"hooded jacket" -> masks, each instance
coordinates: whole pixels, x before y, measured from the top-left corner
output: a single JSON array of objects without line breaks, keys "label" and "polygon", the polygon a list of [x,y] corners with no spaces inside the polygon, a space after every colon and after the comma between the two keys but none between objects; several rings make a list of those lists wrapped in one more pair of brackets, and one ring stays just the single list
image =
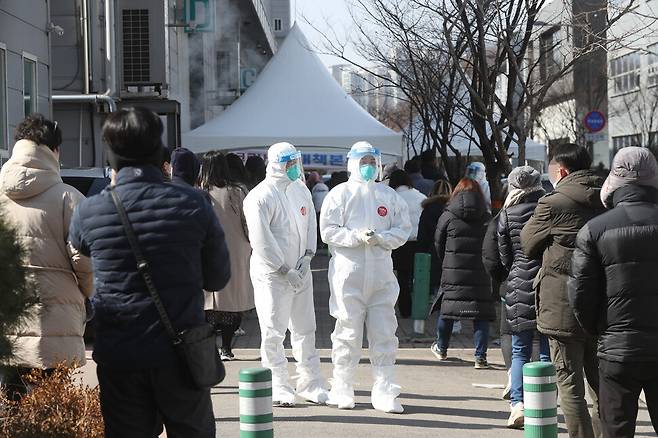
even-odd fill
[{"label": "hooded jacket", "polygon": [[521,198],[519,204],[503,209],[499,214],[497,223],[498,245],[501,263],[509,273],[507,277],[507,284],[505,298],[506,319],[511,326],[513,332],[518,332],[536,329],[535,294],[533,284],[541,266],[541,259],[529,259],[522,250],[520,234],[523,227],[531,217],[537,205],[538,200],[542,197],[544,191],[526,194]]},{"label": "hooded jacket", "polygon": [[433,290],[439,287],[441,275],[441,266],[437,256],[434,241],[437,223],[439,218],[444,211],[447,203],[445,197],[441,196],[432,196],[425,199],[421,204],[423,209],[419,220],[417,240],[418,242],[418,251],[431,254],[430,286]]},{"label": "hooded jacket", "polygon": [[630,185],[616,189],[612,195],[613,209],[589,221],[578,234],[573,259],[573,265],[568,287],[570,302],[577,319],[588,334],[599,337],[598,355],[601,359],[618,362],[658,362],[658,319],[656,313],[658,306],[658,253],[656,249],[658,242],[658,190],[645,186]]},{"label": "hooded jacket", "polygon": [[572,172],[561,180],[554,191],[540,199],[534,213],[521,232],[521,242],[524,253],[531,259],[542,259],[542,267],[535,280],[536,292],[537,327],[540,332],[551,336],[574,337],[584,337],[584,332],[576,320],[568,301],[567,288],[567,278],[569,271],[577,233],[591,219],[604,211],[600,198],[600,189],[604,180],[589,170]]},{"label": "hooded jacket", "polygon": [[457,194],[450,202],[446,210],[439,219],[436,230],[435,239],[437,255],[442,262],[441,288],[443,293],[441,316],[450,319],[495,320],[495,312],[490,279],[482,262],[482,249],[487,223],[490,218],[481,195],[475,192],[464,191]]},{"label": "hooded jacket", "polygon": [[85,364],[85,348],[83,340],[86,316],[84,300],[93,293],[93,279],[90,261],[67,243],[69,224],[74,208],[85,197],[74,188],[63,183],[59,173],[59,164],[55,155],[48,147],[26,140],[20,140],[15,144],[11,159],[5,163],[0,172],[0,209],[5,220],[15,229],[26,252],[25,264],[32,275],[39,302],[19,327],[9,334],[9,339],[14,343],[14,356],[5,363],[12,366],[47,369],[55,367],[60,361],[75,362],[80,366]]}]

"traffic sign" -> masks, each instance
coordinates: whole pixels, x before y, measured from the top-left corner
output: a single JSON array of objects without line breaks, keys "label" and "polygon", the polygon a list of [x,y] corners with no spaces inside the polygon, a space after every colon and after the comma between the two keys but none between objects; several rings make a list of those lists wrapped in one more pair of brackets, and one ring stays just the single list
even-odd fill
[{"label": "traffic sign", "polygon": [[588,131],[593,133],[601,131],[605,127],[606,121],[605,115],[602,112],[594,110],[596,111],[590,111],[584,118],[583,122]]}]

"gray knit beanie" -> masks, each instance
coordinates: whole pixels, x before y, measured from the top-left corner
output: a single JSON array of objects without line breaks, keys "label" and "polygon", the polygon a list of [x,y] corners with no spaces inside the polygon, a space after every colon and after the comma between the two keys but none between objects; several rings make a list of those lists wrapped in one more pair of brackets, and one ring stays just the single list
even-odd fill
[{"label": "gray knit beanie", "polygon": [[658,189],[658,165],[654,156],[649,149],[638,147],[626,147],[619,150],[613,160],[610,173],[602,187],[600,196],[603,203],[608,208],[612,208],[612,196],[615,191],[620,188],[627,185],[639,185],[652,187]]},{"label": "gray knit beanie", "polygon": [[510,188],[523,190],[526,191],[531,191],[534,189],[542,189],[541,180],[541,175],[537,170],[530,166],[521,166],[513,169],[508,176],[508,183]]}]

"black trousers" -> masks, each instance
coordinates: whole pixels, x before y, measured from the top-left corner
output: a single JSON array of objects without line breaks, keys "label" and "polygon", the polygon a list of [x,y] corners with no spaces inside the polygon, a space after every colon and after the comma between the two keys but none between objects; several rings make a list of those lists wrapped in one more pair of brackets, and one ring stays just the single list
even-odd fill
[{"label": "black trousers", "polygon": [[212,324],[215,328],[215,330],[221,332],[222,347],[230,351],[232,350],[233,340],[235,336],[235,331],[240,327],[242,320],[242,312],[225,312],[223,311],[205,310],[206,317],[206,321]]},{"label": "black trousers", "polygon": [[182,363],[175,361],[164,367],[132,370],[119,370],[98,365],[97,372],[100,389],[100,403],[105,425],[105,438],[147,438],[156,437],[163,422],[169,438],[214,438],[216,429],[209,389],[201,390],[193,386]]},{"label": "black trousers", "polygon": [[418,241],[409,241],[401,247],[392,252],[392,258],[400,290],[398,300],[398,309],[402,318],[410,318],[412,311],[412,290],[414,271],[414,260],[418,245]]},{"label": "black trousers", "polygon": [[613,362],[600,359],[599,364],[600,385],[599,390],[599,400],[603,437],[608,438],[626,438],[634,437],[638,410],[638,401],[641,390],[644,390],[648,408],[654,430],[658,433],[658,375],[656,371],[658,363],[647,363],[637,362],[629,363]]}]

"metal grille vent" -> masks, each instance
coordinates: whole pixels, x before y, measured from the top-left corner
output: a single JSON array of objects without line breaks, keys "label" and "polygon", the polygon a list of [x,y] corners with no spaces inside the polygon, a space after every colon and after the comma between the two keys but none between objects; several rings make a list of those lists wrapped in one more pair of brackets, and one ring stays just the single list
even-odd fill
[{"label": "metal grille vent", "polygon": [[123,69],[124,81],[125,85],[146,83],[150,83],[149,13],[149,9],[122,9],[123,37]]}]

